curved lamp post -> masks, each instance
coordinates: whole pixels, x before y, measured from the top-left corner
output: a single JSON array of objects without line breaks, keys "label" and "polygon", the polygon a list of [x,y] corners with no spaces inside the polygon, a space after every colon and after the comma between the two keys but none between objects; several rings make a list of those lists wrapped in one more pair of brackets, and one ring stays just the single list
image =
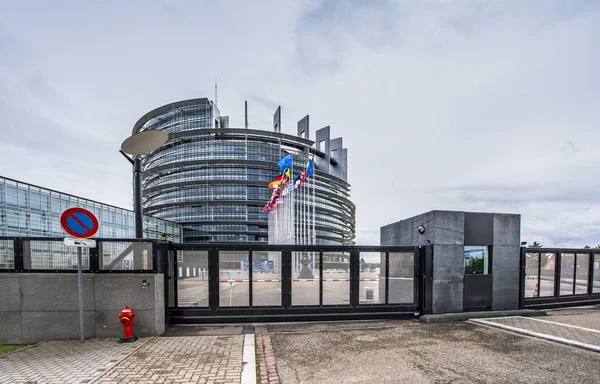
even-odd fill
[{"label": "curved lamp post", "polygon": [[[120,153],[133,165],[134,171],[134,204],[135,226],[136,238],[143,239],[143,221],[142,198],[142,165],[141,167],[142,156],[157,149],[163,145],[168,141],[168,134],[162,131],[153,130],[139,132],[133,135],[128,138],[122,143]],[[126,155],[127,154],[132,155],[133,159]]]}]

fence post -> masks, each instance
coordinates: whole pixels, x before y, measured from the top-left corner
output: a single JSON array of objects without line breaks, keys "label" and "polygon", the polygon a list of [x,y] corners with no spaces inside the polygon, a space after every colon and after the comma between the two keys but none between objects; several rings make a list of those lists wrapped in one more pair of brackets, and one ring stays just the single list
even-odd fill
[{"label": "fence post", "polygon": [[92,248],[89,248],[88,255],[89,253],[89,268],[90,272],[95,273],[99,272],[99,254],[100,240],[96,240],[96,247]]},{"label": "fence post", "polygon": [[153,269],[155,273],[163,275],[164,295],[164,299],[165,323],[168,324],[169,320],[168,315],[169,311],[169,269],[168,250],[169,246],[168,242],[162,241],[158,243],[155,241],[153,241],[153,255],[155,255],[154,260]]},{"label": "fence post", "polygon": [[526,257],[526,247],[520,247],[520,251],[519,274],[519,309],[523,309],[524,307],[525,284],[525,279]]},{"label": "fence post", "polygon": [[359,306],[360,299],[360,291],[359,293],[360,285],[360,255],[358,249],[353,246],[350,251],[350,305],[355,308]]},{"label": "fence post", "polygon": [[424,297],[423,314],[433,314],[433,266],[434,250],[433,245],[425,245],[423,272],[425,272],[423,278],[424,286],[423,293]]},{"label": "fence post", "polygon": [[23,240],[19,238],[15,238],[13,247],[14,253],[14,265],[16,272],[23,272],[24,268],[23,257],[23,251],[22,242]]}]

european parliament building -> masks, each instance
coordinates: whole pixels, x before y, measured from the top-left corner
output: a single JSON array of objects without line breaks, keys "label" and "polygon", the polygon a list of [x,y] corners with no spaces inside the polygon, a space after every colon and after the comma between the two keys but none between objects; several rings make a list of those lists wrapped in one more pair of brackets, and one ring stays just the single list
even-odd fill
[{"label": "european parliament building", "polygon": [[[296,195],[301,199],[310,199],[312,214],[297,213],[295,219],[298,230],[290,243],[303,244],[353,244],[355,235],[355,206],[350,200],[350,186],[347,181],[347,149],[342,147],[342,138],[330,139],[330,126],[315,131],[315,141],[309,139],[309,116],[298,122],[296,135],[281,133],[281,107],[275,112],[272,131],[229,127],[229,118],[221,115],[215,103],[205,97],[171,103],[155,109],[143,115],[133,127],[133,134],[148,130],[160,130],[168,133],[169,139],[163,146],[143,157],[143,214],[182,224],[184,242],[268,242],[268,215],[260,212],[272,194],[268,186],[281,172],[276,164],[283,156],[292,155],[294,175],[306,166],[311,158],[315,158],[315,170],[312,185]],[[312,228],[311,239],[301,239],[302,227]]]},{"label": "european parliament building", "polygon": [[[169,138],[165,144],[142,158],[143,174],[144,239],[160,239],[165,232],[173,242],[268,242],[268,215],[261,212],[271,195],[268,185],[281,173],[276,161],[287,155],[293,155],[293,173],[300,172],[314,157],[314,174],[310,181],[294,194],[314,207],[309,214],[298,212],[295,218],[297,228],[311,227],[311,239],[301,239],[302,229],[288,243],[353,245],[355,234],[355,206],[350,200],[350,186],[347,182],[347,150],[342,147],[342,138],[330,139],[330,126],[316,130],[316,141],[309,139],[309,116],[299,121],[297,135],[281,133],[281,109],[276,110],[272,131],[229,127],[228,117],[221,116],[217,106],[205,97],[172,103],[148,112],[134,125],[133,133],[149,130],[161,130],[167,133]],[[134,212],[99,202],[0,176],[0,237],[65,237],[59,222],[60,213],[70,207],[85,207],[97,216],[100,226],[97,238],[135,238]]]}]

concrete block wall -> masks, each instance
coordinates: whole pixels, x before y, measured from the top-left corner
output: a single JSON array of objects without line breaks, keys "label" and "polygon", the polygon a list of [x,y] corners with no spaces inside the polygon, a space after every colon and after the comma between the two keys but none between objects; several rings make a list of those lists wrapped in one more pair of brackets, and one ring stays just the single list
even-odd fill
[{"label": "concrete block wall", "polygon": [[[77,273],[0,273],[0,344],[27,344],[48,340],[79,339],[79,313]],[[84,307],[84,334],[85,338],[108,337],[122,337],[122,327],[118,320],[118,314],[126,304],[135,311],[134,332],[139,336],[161,335],[165,329],[164,289],[163,274],[89,274],[85,273],[83,277]],[[142,280],[150,281],[150,285],[146,287],[142,286]]]},{"label": "concrete block wall", "polygon": [[493,279],[493,302],[492,309],[497,310],[501,310],[518,309],[519,305],[520,287],[520,237],[521,219],[520,215],[494,214],[494,235],[492,267]]},{"label": "concrete block wall", "polygon": [[[492,310],[518,309],[519,301],[520,227],[520,215],[491,213],[473,213],[457,211],[432,211],[381,227],[381,245],[422,246],[428,242],[433,245],[432,313],[462,312],[464,295],[464,245],[492,245],[492,273],[493,277]],[[421,234],[417,231],[420,225],[425,226],[425,233]]]}]

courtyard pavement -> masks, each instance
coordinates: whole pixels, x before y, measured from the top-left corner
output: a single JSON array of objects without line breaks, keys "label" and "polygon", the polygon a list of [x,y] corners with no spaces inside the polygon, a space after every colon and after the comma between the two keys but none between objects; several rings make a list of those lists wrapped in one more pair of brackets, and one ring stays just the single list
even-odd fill
[{"label": "courtyard pavement", "polygon": [[[269,343],[274,350],[276,373],[281,384],[309,383],[543,383],[599,383],[598,369],[600,362],[600,353],[465,321],[450,323],[425,324],[410,320],[299,324],[267,324]],[[553,313],[543,319],[580,323],[600,314],[600,308],[593,313],[589,312],[583,315]]]},{"label": "courtyard pavement", "polygon": [[0,358],[0,383],[5,384],[26,383],[30,384],[113,383],[188,383],[237,384],[241,382],[244,335],[237,335],[165,337],[145,338],[133,343],[118,344],[117,339],[87,340],[83,344],[78,341],[55,341],[42,343],[36,346]]},{"label": "courtyard pavement", "polygon": [[[163,337],[143,338],[134,343],[118,344],[116,339],[88,340],[83,344],[78,341],[61,341],[45,342],[0,358],[0,383],[50,383],[243,383],[255,381],[254,354],[256,349],[261,382],[266,384],[325,383],[533,383],[586,383],[599,382],[600,353],[468,321],[426,324],[415,320],[382,320],[315,323],[280,323],[237,325],[185,326],[170,327]],[[555,323],[553,329],[565,324],[600,329],[600,306],[548,311],[549,316],[538,318]]]}]

